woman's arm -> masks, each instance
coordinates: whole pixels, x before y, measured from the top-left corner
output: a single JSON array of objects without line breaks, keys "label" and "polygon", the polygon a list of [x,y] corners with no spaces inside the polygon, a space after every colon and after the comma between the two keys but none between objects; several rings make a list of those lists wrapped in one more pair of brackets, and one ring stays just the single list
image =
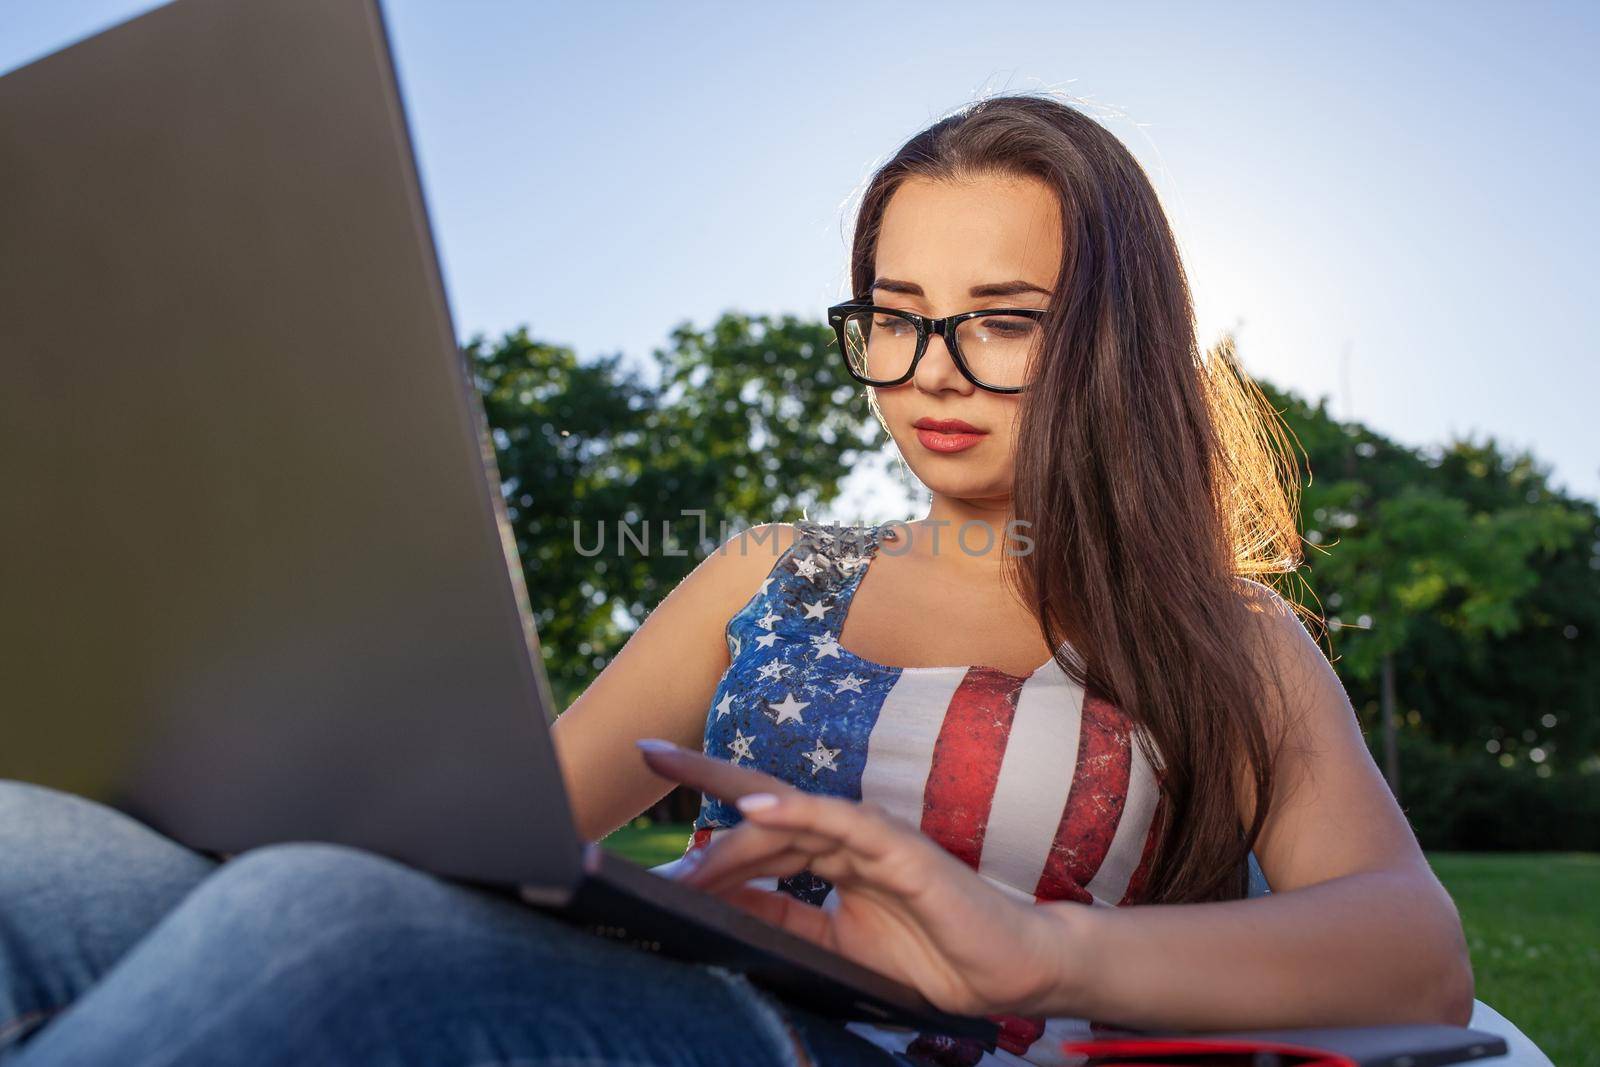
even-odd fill
[{"label": "woman's arm", "polygon": [[[661,774],[738,804],[744,814],[678,874],[688,883],[722,896],[766,919],[918,989],[938,1007],[963,1013],[1077,1017],[1141,1028],[1231,1029],[1425,1021],[1465,1024],[1473,1006],[1472,976],[1457,912],[1428,866],[1369,755],[1341,685],[1295,618],[1274,597],[1273,610],[1262,614],[1266,651],[1283,668],[1287,700],[1273,711],[1273,727],[1288,727],[1275,778],[1273,807],[1255,849],[1275,892],[1265,898],[1201,904],[1100,907],[1071,902],[1040,904],[1008,896],[911,824],[870,803],[808,793],[770,775],[662,742],[643,745],[645,761]],[[830,910],[748,884],[754,877],[791,875],[805,869],[834,884],[838,906]],[[1253,797],[1244,796],[1240,811],[1253,812]]]},{"label": "woman's arm", "polygon": [[[1276,595],[1256,587],[1264,649],[1283,673],[1285,704],[1271,709],[1274,727],[1287,732],[1277,766],[1272,806],[1254,850],[1273,892],[1265,897],[1215,903],[1092,908],[1076,904],[1040,904],[1059,920],[1061,976],[1039,1007],[1041,1014],[1071,1014],[1138,1027],[1252,1028],[1432,1021],[1464,1026],[1472,1014],[1475,984],[1457,908],[1428,865],[1400,808],[1369,754],[1348,697],[1328,662],[1288,606]],[[1255,804],[1247,774],[1240,816],[1247,826]]]},{"label": "woman's arm", "polygon": [[778,558],[797,536],[793,525],[773,523],[754,527],[736,536],[701,561],[651,613],[589,687],[554,723],[551,732],[581,838],[596,841],[661,799],[676,783],[651,772],[638,757],[635,742],[642,737],[665,737],[694,750],[700,748],[714,690],[730,659],[724,632],[729,619],[747,603]]}]

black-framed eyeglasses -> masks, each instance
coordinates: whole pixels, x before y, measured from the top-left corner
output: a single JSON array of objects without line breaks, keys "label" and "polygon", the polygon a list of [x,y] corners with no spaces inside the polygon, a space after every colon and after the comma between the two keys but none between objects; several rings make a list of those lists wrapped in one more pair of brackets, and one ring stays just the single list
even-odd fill
[{"label": "black-framed eyeglasses", "polygon": [[863,297],[829,307],[828,320],[834,330],[848,371],[857,381],[874,386],[893,386],[909,381],[926,352],[930,336],[937,334],[943,338],[958,370],[977,387],[997,393],[1018,393],[1025,390],[1040,346],[1046,310],[1008,308],[975,310],[941,318],[932,318],[908,311],[877,306]]}]

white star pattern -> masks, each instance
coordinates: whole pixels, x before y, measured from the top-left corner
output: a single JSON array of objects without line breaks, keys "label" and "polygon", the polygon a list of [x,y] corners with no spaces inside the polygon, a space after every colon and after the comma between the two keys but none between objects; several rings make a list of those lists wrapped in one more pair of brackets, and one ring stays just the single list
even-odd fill
[{"label": "white star pattern", "polygon": [[774,704],[769,703],[767,707],[776,713],[774,722],[779,725],[791,719],[803,725],[804,721],[800,714],[801,710],[809,706],[809,702],[795,701],[794,693],[790,692],[781,703]]},{"label": "white star pattern", "polygon": [[863,692],[862,686],[865,680],[857,677],[851,672],[841,679],[837,679],[835,683],[836,687],[835,692],[839,693],[849,691],[859,694]]},{"label": "white star pattern", "polygon": [[[732,654],[729,670],[712,704],[706,749],[737,766],[750,766],[810,790],[831,793],[847,789],[855,779],[871,725],[868,685],[875,697],[886,687],[879,671],[854,672],[858,658],[841,646],[838,634],[862,570],[872,562],[878,541],[873,528],[823,530],[807,524],[784,561],[759,582],[759,596],[724,636]],[[703,803],[702,816],[712,826],[730,825],[731,804],[709,797]],[[832,733],[837,744],[826,743]]]},{"label": "white star pattern", "polygon": [[840,754],[841,749],[833,748],[827,748],[819,736],[815,750],[802,754],[811,764],[811,772],[814,777],[820,769],[838,770],[833,760]]},{"label": "white star pattern", "polygon": [[819,554],[815,553],[805,559],[795,559],[795,566],[796,573],[810,581],[814,580],[817,575],[823,572],[823,568],[831,561]]},{"label": "white star pattern", "polygon": [[754,738],[743,735],[741,731],[736,728],[736,735],[734,740],[728,743],[727,747],[733,752],[732,762],[737,765],[741,759],[754,759],[751,747]]}]

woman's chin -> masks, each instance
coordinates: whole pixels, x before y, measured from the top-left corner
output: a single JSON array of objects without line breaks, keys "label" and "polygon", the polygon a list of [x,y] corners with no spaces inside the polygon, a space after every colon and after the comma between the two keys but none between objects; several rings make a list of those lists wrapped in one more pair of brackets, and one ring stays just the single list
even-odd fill
[{"label": "woman's chin", "polygon": [[1009,477],[996,476],[993,471],[977,470],[963,471],[956,468],[956,464],[947,460],[937,463],[908,464],[921,485],[932,494],[958,500],[979,501],[1003,500],[1011,495],[1011,485]]}]

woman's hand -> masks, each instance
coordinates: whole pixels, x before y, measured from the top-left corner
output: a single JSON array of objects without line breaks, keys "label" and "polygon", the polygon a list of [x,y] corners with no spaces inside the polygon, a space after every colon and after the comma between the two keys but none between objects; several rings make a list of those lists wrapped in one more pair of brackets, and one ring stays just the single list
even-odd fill
[{"label": "woman's hand", "polygon": [[[772,776],[651,738],[638,743],[653,772],[737,805],[745,816],[738,826],[718,832],[710,844],[685,858],[677,879],[711,892],[787,930],[919,990],[935,1007],[961,1014],[1033,1014],[1044,1002],[1059,1004],[1062,970],[1069,962],[1069,924],[1031,904],[1007,896],[914,827],[872,803],[806,793]],[[837,909],[826,911],[785,893],[746,886],[750,878],[790,876],[806,869],[833,883]]]}]

